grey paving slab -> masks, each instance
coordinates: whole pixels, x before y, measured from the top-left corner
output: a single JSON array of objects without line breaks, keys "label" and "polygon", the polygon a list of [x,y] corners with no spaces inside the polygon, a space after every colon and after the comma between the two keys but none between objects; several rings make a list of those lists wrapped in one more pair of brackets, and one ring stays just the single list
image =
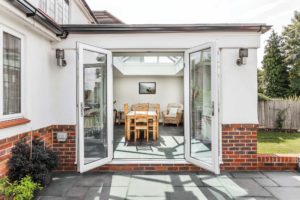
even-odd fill
[{"label": "grey paving slab", "polygon": [[130,200],[160,200],[164,199],[171,200],[194,200],[198,199],[213,200],[233,199],[250,200],[259,200],[263,199],[267,200],[280,199],[299,199],[300,193],[300,188],[298,185],[300,178],[299,174],[292,172],[263,172],[264,177],[258,173],[254,173],[252,177],[249,173],[239,173],[215,175],[208,173],[161,173],[153,172],[129,173],[101,173],[71,174],[56,174],[51,185],[40,192],[40,196],[35,199],[41,200],[83,200],[121,200],[125,199]]},{"label": "grey paving slab", "polygon": [[170,177],[170,184],[174,187],[192,186],[194,187],[197,186],[202,186],[204,185],[200,178],[195,174],[191,173],[189,174],[171,174]]},{"label": "grey paving slab", "polygon": [[233,175],[233,177],[240,178],[266,178],[264,174],[260,172],[235,172],[231,173]]},{"label": "grey paving slab", "polygon": [[40,196],[52,196],[61,197],[65,196],[65,195],[69,189],[71,189],[73,186],[77,181],[79,176],[77,175],[70,175],[68,174],[64,175],[60,174],[56,174],[52,181],[52,183],[45,189],[44,189],[40,192]]},{"label": "grey paving slab", "polygon": [[260,197],[271,197],[272,195],[266,190],[252,179],[236,178],[231,178],[233,179],[227,178],[229,179],[219,179],[222,184],[227,190],[231,195],[233,198],[246,197],[251,197],[255,196]]},{"label": "grey paving slab", "polygon": [[219,179],[221,178],[225,178],[227,176],[220,176],[220,177],[213,175],[209,175],[206,174],[202,175],[197,175],[197,177],[201,179],[201,181],[203,184],[203,186],[217,187],[221,187],[223,186]]},{"label": "grey paving slab", "polygon": [[268,178],[254,178],[255,181],[260,185],[264,187],[269,187],[267,186],[271,187],[274,187],[279,186],[279,185],[275,183],[275,182]]},{"label": "grey paving slab", "polygon": [[65,200],[65,198],[64,197],[60,197],[48,196],[43,196],[36,199],[39,200]]},{"label": "grey paving slab", "polygon": [[129,184],[131,179],[131,175],[121,174],[114,174],[112,177],[111,181],[111,185],[112,187],[117,186],[123,186],[127,187]]},{"label": "grey paving slab", "polygon": [[75,185],[78,186],[88,187],[105,186],[110,186],[111,184],[113,174],[111,173],[89,173],[87,174],[81,175],[78,179]]},{"label": "grey paving slab", "polygon": [[281,200],[299,200],[300,198],[300,188],[296,187],[266,187],[266,189],[270,191],[275,197]]},{"label": "grey paving slab", "polygon": [[169,175],[132,175],[128,190],[128,196],[151,197],[163,197],[165,196],[165,192],[168,192],[167,187],[171,185],[171,180]]},{"label": "grey paving slab", "polygon": [[[264,172],[264,174],[279,185],[281,186],[292,187],[300,187],[300,174],[295,172]],[[300,188],[299,189],[300,191]]]},{"label": "grey paving slab", "polygon": [[73,187],[67,192],[66,197],[73,198],[83,199],[87,193],[88,189],[87,187],[81,187],[75,186],[77,187]]},{"label": "grey paving slab", "polygon": [[126,199],[127,189],[129,188],[125,187],[90,187],[88,191],[86,196],[85,196],[84,200],[121,200]]},{"label": "grey paving slab", "polygon": [[234,198],[237,200],[277,200],[277,198],[271,197],[243,197],[239,198]]},{"label": "grey paving slab", "polygon": [[166,192],[166,199],[178,200],[201,199],[216,200],[220,200],[231,199],[230,195],[224,187],[191,187],[186,186],[182,187],[176,187],[174,188],[170,187],[169,190],[173,192]]}]

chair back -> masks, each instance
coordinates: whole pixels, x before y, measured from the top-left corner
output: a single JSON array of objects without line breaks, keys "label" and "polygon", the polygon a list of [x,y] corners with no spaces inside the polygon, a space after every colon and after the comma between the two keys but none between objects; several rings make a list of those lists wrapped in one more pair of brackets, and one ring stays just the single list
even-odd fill
[{"label": "chair back", "polygon": [[125,103],[124,106],[124,115],[126,116],[127,115],[129,111],[129,107],[128,103]]},{"label": "chair back", "polygon": [[169,103],[167,107],[167,111],[169,112],[171,108],[178,108],[178,111],[176,112],[183,112],[183,104],[177,103]]},{"label": "chair back", "polygon": [[142,113],[135,112],[135,121],[134,119],[135,127],[137,128],[143,126],[143,127],[146,126],[148,127],[148,120],[149,120],[147,112],[146,114]]},{"label": "chair back", "polygon": [[149,109],[149,104],[147,103],[139,103],[137,104],[133,104],[132,106],[132,110],[135,111],[148,111]]}]

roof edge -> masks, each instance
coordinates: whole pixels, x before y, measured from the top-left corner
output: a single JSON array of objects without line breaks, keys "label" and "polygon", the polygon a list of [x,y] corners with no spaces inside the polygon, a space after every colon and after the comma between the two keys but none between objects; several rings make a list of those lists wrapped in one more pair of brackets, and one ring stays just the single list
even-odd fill
[{"label": "roof edge", "polygon": [[146,33],[181,32],[217,32],[221,31],[238,32],[253,32],[264,33],[268,31],[272,26],[262,23],[247,23],[243,24],[239,23],[222,23],[218,24],[102,24],[80,25],[82,24],[63,25],[61,26],[63,30],[72,33],[82,33],[86,34],[99,33],[99,34],[104,33],[135,33],[133,32]]}]

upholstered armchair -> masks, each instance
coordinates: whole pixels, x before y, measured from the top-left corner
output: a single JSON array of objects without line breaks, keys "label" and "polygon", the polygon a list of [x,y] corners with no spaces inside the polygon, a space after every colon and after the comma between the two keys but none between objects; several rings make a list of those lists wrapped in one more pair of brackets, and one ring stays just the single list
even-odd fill
[{"label": "upholstered armchair", "polygon": [[161,114],[163,114],[163,125],[168,124],[176,124],[178,127],[181,122],[182,122],[183,114],[183,105],[178,103],[169,103],[167,107],[167,111],[165,111]]}]

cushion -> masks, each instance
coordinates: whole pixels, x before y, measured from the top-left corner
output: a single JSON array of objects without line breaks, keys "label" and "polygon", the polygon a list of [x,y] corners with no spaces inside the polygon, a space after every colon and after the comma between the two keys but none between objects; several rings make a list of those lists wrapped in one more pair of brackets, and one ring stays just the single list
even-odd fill
[{"label": "cushion", "polygon": [[171,107],[173,108],[170,108],[168,115],[172,117],[176,117],[177,115],[178,108],[177,108]]}]

